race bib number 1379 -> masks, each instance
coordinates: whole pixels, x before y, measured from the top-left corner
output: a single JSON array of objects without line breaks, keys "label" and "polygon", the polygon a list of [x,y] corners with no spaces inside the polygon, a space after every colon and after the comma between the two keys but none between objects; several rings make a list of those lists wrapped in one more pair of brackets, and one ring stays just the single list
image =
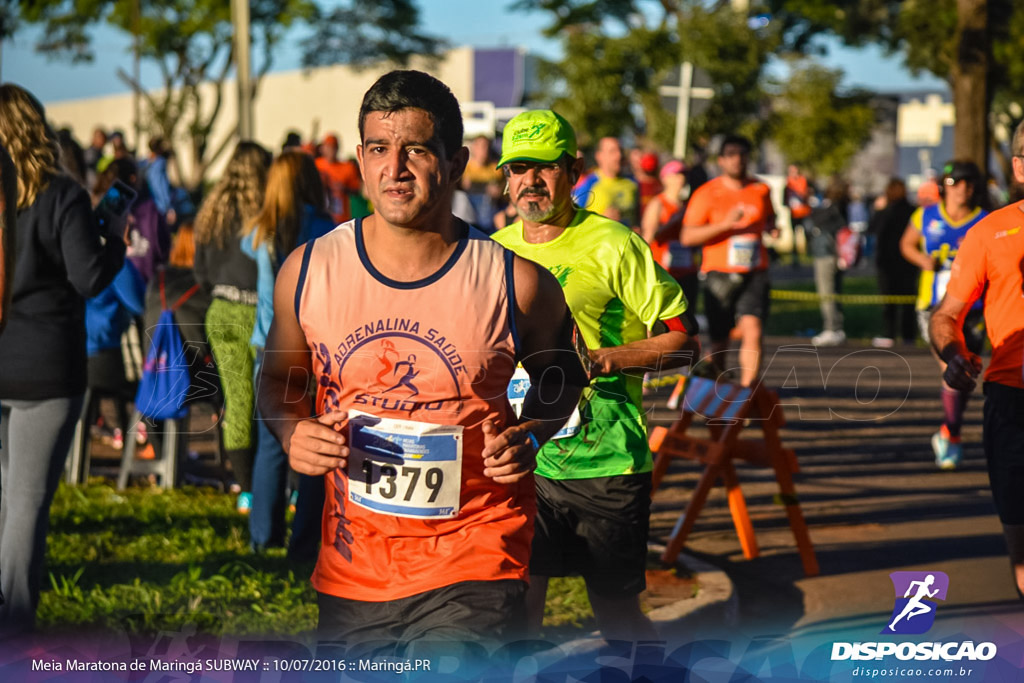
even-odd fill
[{"label": "race bib number 1379", "polygon": [[459,511],[463,430],[462,426],[438,425],[413,421],[378,417],[351,410],[349,423],[350,455],[348,460],[349,500],[362,507],[379,513],[424,519],[438,519],[455,517]]}]

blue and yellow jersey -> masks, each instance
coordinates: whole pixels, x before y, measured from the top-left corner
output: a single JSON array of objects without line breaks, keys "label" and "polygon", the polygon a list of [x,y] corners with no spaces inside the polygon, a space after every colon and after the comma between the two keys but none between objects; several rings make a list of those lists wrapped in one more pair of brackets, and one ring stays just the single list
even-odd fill
[{"label": "blue and yellow jersey", "polygon": [[[917,209],[911,218],[911,222],[921,233],[921,250],[933,259],[938,259],[942,267],[936,271],[924,270],[921,274],[917,306],[918,310],[927,310],[937,305],[944,295],[953,262],[960,245],[970,228],[977,224],[988,212],[978,207],[966,217],[958,221],[951,219],[941,203]],[[980,299],[974,306],[980,308],[982,303]]]}]

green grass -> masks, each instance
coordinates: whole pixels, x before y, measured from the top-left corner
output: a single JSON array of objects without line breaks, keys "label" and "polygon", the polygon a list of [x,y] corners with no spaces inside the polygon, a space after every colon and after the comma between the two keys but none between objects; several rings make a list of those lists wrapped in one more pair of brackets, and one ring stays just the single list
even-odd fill
[{"label": "green grass", "polygon": [[[822,320],[818,301],[788,301],[772,300],[766,328],[766,334],[777,336],[805,336],[810,332],[815,334],[822,330]],[[845,304],[843,308],[845,333],[849,339],[869,339],[883,335],[882,304]],[[872,277],[854,276],[844,278],[841,294],[875,295],[879,293],[876,279]],[[815,293],[814,281],[794,281],[774,284],[773,289]]]},{"label": "green grass", "polygon": [[48,542],[48,579],[42,593],[38,614],[40,627],[49,630],[92,630],[142,632],[173,630],[190,623],[209,634],[277,633],[287,635],[309,632],[316,624],[315,594],[308,581],[312,566],[289,562],[280,549],[256,557],[248,549],[246,519],[235,512],[232,497],[211,490],[186,488],[170,491],[146,488],[117,492],[111,485],[94,481],[83,487],[60,486],[51,511],[51,526]]},{"label": "green grass", "polygon": [[[283,548],[255,556],[248,548],[247,519],[235,512],[233,497],[210,489],[187,487],[170,491],[153,488],[131,488],[120,493],[103,480],[93,478],[87,486],[72,487],[61,484],[52,507],[46,572],[38,614],[40,628],[50,632],[102,631],[112,633],[152,633],[177,630],[190,623],[202,632],[215,635],[277,634],[282,635],[307,635],[316,625],[316,596],[309,582],[313,564],[296,564],[286,559]],[[562,640],[596,628],[582,578],[555,578],[550,581],[543,636]]]}]

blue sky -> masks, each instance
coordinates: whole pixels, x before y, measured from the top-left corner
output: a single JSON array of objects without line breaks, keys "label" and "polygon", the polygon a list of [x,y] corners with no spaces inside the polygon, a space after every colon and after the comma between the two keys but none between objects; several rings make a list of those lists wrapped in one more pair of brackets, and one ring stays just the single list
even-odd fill
[{"label": "blue sky", "polygon": [[[103,52],[90,65],[72,66],[66,62],[49,60],[35,53],[33,47],[39,32],[28,27],[3,45],[0,78],[25,86],[45,102],[86,97],[127,91],[127,87],[116,76],[117,68],[131,72],[130,43],[127,37],[110,30],[97,30],[93,44],[103,46]],[[560,56],[560,43],[540,35],[547,18],[543,13],[507,12],[508,0],[430,0],[421,3],[424,23],[428,31],[444,36],[454,45],[472,45],[480,47],[521,46],[548,57]],[[837,44],[829,44],[829,55],[822,60],[828,66],[842,68],[846,73],[845,84],[887,92],[942,87],[943,82],[933,77],[914,78],[902,67],[899,57],[886,57],[878,48],[850,49]],[[301,52],[300,42],[305,29],[297,29],[275,53],[275,69],[299,68]],[[149,86],[158,86],[160,82],[156,70],[143,70],[143,79]]]}]

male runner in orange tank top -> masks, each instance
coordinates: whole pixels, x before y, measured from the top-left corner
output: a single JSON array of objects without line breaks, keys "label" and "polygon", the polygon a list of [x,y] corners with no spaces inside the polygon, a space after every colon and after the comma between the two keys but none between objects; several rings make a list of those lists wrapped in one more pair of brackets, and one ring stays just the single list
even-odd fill
[{"label": "male runner in orange tank top", "polygon": [[[573,325],[559,284],[547,271],[510,253],[450,214],[451,197],[467,161],[458,102],[444,84],[418,71],[396,71],[383,76],[365,95],[360,113],[358,158],[374,214],[342,225],[293,253],[282,267],[275,287],[275,318],[269,334],[259,399],[261,412],[288,453],[292,468],[307,475],[324,475],[326,492],[321,551],[312,581],[319,594],[320,637],[366,648],[362,651],[411,658],[431,652],[431,642],[491,647],[520,636],[535,508],[532,477],[537,449],[565,423],[588,380],[572,341]],[[516,419],[505,391],[518,359],[536,385]],[[308,399],[309,375],[317,376],[315,402]]]}]

